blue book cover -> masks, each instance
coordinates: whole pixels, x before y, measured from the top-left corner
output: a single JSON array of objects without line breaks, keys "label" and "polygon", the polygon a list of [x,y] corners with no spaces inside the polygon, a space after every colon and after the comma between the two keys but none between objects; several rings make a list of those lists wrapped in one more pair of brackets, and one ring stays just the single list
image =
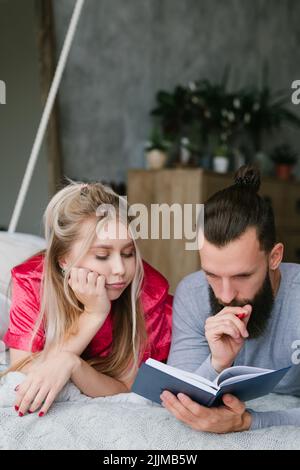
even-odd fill
[{"label": "blue book cover", "polygon": [[217,406],[222,403],[221,397],[227,392],[239,398],[240,400],[245,401],[260,397],[272,392],[275,387],[289,370],[291,366],[277,370],[261,369],[249,367],[232,367],[223,371],[218,377],[216,381],[211,382],[195,374],[179,370],[151,359],[141,365],[138,373],[132,388],[133,392],[161,405],[160,395],[164,390],[168,390],[174,394],[183,393],[190,397],[193,401],[208,407]]}]

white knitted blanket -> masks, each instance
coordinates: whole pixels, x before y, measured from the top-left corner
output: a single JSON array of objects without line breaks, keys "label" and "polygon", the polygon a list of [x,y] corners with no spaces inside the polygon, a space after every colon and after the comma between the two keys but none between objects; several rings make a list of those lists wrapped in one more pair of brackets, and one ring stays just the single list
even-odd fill
[{"label": "white knitted blanket", "polygon": [[[23,380],[23,374],[15,372],[7,375],[0,386],[0,449],[87,449],[124,450],[128,449],[165,450],[240,449],[300,449],[300,428],[290,426],[269,428],[255,431],[220,435],[194,431],[177,420],[161,407],[132,393],[93,399],[85,396],[71,383],[67,384],[58,397],[48,414],[41,418],[34,414],[19,418],[13,407],[15,386]],[[300,407],[300,398],[272,394],[249,403],[249,407],[259,411]]]}]

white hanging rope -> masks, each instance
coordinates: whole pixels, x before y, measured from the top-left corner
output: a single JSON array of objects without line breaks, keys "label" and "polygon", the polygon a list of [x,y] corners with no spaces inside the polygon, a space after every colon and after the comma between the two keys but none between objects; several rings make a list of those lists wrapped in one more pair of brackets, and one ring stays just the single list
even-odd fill
[{"label": "white hanging rope", "polygon": [[68,56],[80,16],[85,0],[77,0],[76,2],[62,50],[51,86],[43,113],[36,136],[20,189],[8,230],[9,233],[14,233],[16,229],[27,194],[29,186],[36,163],[44,137],[55,100],[57,93],[65,67]]}]

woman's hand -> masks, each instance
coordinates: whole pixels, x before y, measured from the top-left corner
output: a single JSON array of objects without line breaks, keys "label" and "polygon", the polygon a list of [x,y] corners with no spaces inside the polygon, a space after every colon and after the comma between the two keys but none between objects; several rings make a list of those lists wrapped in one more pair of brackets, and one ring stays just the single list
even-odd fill
[{"label": "woman's hand", "polygon": [[84,310],[88,313],[95,314],[104,320],[105,320],[110,311],[111,305],[105,286],[105,277],[89,270],[84,268],[79,268],[73,267],[70,273],[69,284],[78,300],[84,305]]},{"label": "woman's hand", "polygon": [[78,356],[72,353],[64,351],[54,353],[50,353],[44,361],[39,363],[33,364],[25,380],[16,388],[17,392],[15,404],[15,409],[21,417],[27,412],[32,413],[38,410],[40,418],[47,412],[57,396],[64,386],[69,380],[72,374],[80,364],[81,360]]}]

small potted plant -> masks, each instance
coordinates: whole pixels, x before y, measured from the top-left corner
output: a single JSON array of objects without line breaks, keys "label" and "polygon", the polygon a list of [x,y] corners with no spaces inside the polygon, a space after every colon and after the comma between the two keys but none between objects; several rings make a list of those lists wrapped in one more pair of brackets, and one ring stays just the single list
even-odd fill
[{"label": "small potted plant", "polygon": [[148,140],[145,146],[147,165],[147,169],[155,169],[155,170],[163,168],[166,164],[168,158],[168,154],[167,152],[170,146],[170,143],[164,139],[162,133],[158,127],[154,127],[151,134],[149,141]]},{"label": "small potted plant", "polygon": [[280,179],[285,180],[289,180],[291,177],[293,168],[297,161],[297,155],[288,144],[281,144],[273,149],[270,155],[271,159],[275,165],[275,170],[276,176]]},{"label": "small potted plant", "polygon": [[229,163],[228,146],[224,143],[217,146],[214,151],[213,162],[213,170],[219,173],[226,173],[229,167]]}]

